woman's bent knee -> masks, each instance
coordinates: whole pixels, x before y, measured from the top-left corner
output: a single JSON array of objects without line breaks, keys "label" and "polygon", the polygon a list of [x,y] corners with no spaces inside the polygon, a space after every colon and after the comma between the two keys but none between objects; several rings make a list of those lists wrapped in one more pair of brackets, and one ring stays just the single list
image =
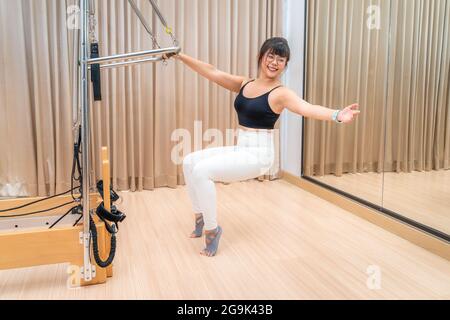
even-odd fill
[{"label": "woman's bent knee", "polygon": [[208,169],[204,166],[202,166],[196,165],[193,170],[192,172],[192,176],[195,181],[209,180],[209,176]]},{"label": "woman's bent knee", "polygon": [[183,164],[182,162],[183,167],[183,171],[185,174],[188,173],[192,173],[194,165],[195,165],[194,160],[194,155],[193,153],[189,153],[183,160]]}]

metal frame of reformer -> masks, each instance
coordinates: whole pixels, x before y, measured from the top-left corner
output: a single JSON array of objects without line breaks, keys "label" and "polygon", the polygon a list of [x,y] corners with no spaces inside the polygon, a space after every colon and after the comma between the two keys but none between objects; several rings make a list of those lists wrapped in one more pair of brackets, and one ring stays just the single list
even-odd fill
[{"label": "metal frame of reformer", "polygon": [[[152,62],[163,61],[165,54],[178,54],[181,49],[177,46],[166,48],[160,48],[152,34],[145,19],[133,0],[128,1],[158,48],[151,50],[94,58],[89,59],[89,51],[90,43],[88,31],[90,14],[93,0],[80,0],[81,25],[80,44],[78,94],[80,98],[79,104],[81,121],[81,139],[83,148],[82,157],[82,171],[81,202],[83,210],[83,222],[81,226],[52,229],[23,231],[16,231],[8,233],[0,233],[0,250],[2,257],[0,264],[0,270],[68,262],[81,267],[81,286],[106,282],[106,277],[112,276],[112,266],[105,269],[97,268],[91,263],[89,218],[93,210],[101,201],[99,194],[90,194],[90,151],[89,82],[89,70],[91,65],[99,65],[101,69],[105,69],[129,66]],[[110,210],[109,191],[110,185],[108,153],[104,147],[102,154],[105,203],[105,208]],[[109,249],[109,236],[103,223],[95,219],[98,232],[100,255],[104,256]],[[29,203],[39,198],[32,199],[17,199],[0,201],[0,210]],[[178,45],[176,40],[153,0],[149,0],[164,26],[174,41],[174,45]],[[52,200],[52,205],[64,203],[70,197],[59,197]],[[54,211],[46,215],[58,215]],[[89,193],[89,197],[84,196]]]}]

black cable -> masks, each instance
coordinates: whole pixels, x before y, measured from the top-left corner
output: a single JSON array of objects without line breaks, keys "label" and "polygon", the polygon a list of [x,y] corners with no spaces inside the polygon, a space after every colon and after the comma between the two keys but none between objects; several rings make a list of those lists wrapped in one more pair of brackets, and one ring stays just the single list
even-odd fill
[{"label": "black cable", "polygon": [[9,211],[13,211],[27,207],[37,203],[49,200],[66,194],[73,191],[73,190],[77,188],[73,188],[73,189],[67,191],[56,195],[41,199],[38,200],[33,202],[27,203],[27,204],[12,208],[4,209],[0,210],[0,213],[9,212]]},{"label": "black cable", "polygon": [[83,217],[83,213],[78,220],[74,223],[73,227],[75,227]]},{"label": "black cable", "polygon": [[[82,170],[80,162],[81,147],[82,140],[81,139],[81,133],[82,129],[80,125],[78,132],[78,138],[76,142],[74,144],[74,154],[72,167],[71,180],[71,184],[72,188],[73,186],[74,181],[75,181],[79,183],[79,191],[80,197],[76,198],[74,195],[73,190],[75,189],[72,190],[71,195],[74,201],[80,201],[82,197],[81,195],[82,193]],[[78,177],[75,176],[76,172],[78,175]]]},{"label": "black cable", "polygon": [[55,222],[48,228],[51,229],[63,219],[64,219],[69,213],[74,212],[72,211],[80,206],[77,206],[70,208],[68,211]]},{"label": "black cable", "polygon": [[97,231],[94,220],[93,219],[91,215],[90,217],[90,230],[92,239],[93,251],[94,258],[96,262],[99,267],[104,268],[108,267],[113,261],[115,256],[116,248],[116,239],[115,232],[111,233],[111,243],[110,250],[108,258],[104,261],[101,258],[99,253],[98,244]]},{"label": "black cable", "polygon": [[2,218],[11,218],[28,216],[37,214],[51,211],[68,205],[73,203],[76,201],[72,201],[55,207],[39,211],[28,213],[14,215],[0,216],[0,220]]}]

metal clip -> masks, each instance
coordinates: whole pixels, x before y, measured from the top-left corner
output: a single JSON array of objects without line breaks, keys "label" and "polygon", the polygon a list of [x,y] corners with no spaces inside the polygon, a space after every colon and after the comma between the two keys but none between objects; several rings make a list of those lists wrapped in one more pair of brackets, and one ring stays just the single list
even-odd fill
[{"label": "metal clip", "polygon": [[90,281],[94,278],[96,277],[96,267],[95,265],[91,265],[91,278],[89,279],[85,279],[85,274],[84,267],[81,267],[80,269],[80,273],[82,277],[85,281]]}]

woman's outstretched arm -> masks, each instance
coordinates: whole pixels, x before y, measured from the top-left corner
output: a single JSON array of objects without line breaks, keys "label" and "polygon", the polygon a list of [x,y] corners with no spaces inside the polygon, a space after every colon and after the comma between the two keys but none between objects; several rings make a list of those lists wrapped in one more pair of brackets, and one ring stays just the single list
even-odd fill
[{"label": "woman's outstretched arm", "polygon": [[[302,116],[318,120],[329,121],[333,121],[333,115],[336,111],[336,109],[332,109],[317,105],[313,105],[302,99],[293,91],[287,88],[283,88],[282,93],[280,90],[279,99],[279,104],[291,111]],[[357,104],[352,104],[339,112],[337,120],[341,121],[343,123],[349,123],[356,119],[356,117],[360,114],[359,105]]]},{"label": "woman's outstretched arm", "polygon": [[224,88],[234,92],[239,92],[243,82],[246,78],[245,77],[237,76],[224,72],[218,69],[212,65],[196,59],[182,53],[179,54],[172,57],[180,61],[181,61],[190,68],[202,76]]}]

